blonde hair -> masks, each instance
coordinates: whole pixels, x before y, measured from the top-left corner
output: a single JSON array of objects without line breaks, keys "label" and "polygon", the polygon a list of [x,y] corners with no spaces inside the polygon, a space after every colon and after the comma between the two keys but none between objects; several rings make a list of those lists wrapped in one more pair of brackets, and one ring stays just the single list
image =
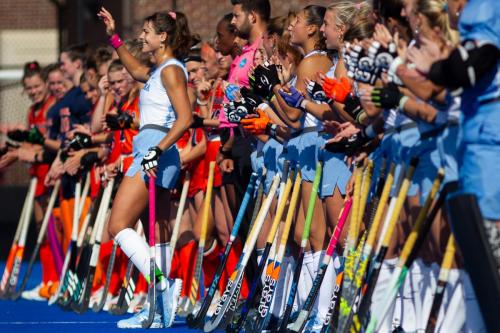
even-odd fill
[{"label": "blonde hair", "polygon": [[343,0],[342,1],[336,2],[329,6],[327,10],[335,10],[335,24],[338,26],[346,26],[346,30],[351,23],[353,19],[359,15],[363,15],[371,11],[371,6],[365,1],[360,2]]},{"label": "blonde hair", "polygon": [[417,0],[416,7],[417,12],[425,17],[428,21],[431,28],[438,27],[443,34],[446,40],[451,42],[455,45],[458,41],[458,36],[457,32],[452,30],[449,23],[449,18],[446,9],[446,0]]}]

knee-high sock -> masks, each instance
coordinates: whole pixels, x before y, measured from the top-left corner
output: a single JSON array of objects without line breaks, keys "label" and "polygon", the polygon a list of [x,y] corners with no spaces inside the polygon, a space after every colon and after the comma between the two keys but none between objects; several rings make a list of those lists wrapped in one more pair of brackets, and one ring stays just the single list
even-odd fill
[{"label": "knee-high sock", "polygon": [[[123,252],[126,254],[147,280],[149,280],[150,276],[149,253],[147,243],[142,237],[138,235],[136,231],[130,228],[126,228],[121,231],[115,236],[115,240],[119,245]],[[169,251],[166,249],[169,247],[164,244],[158,244],[156,250],[157,252],[156,259],[158,267],[156,268],[155,273],[157,281],[156,285],[158,289],[163,290],[168,286],[166,279],[163,274],[162,266],[167,271],[167,266],[166,259],[170,262]]]},{"label": "knee-high sock", "polygon": [[[391,259],[387,259],[383,261],[378,279],[376,285],[372,298],[371,308],[372,314],[375,308],[376,309],[381,306],[381,303],[384,302],[388,286],[390,282],[392,274],[397,263],[398,258],[393,258]],[[389,312],[390,314],[386,316],[384,320],[379,324],[379,333],[387,333],[392,332],[392,321],[394,309],[390,309]]]},{"label": "knee-high sock", "polygon": [[[228,280],[236,267],[237,264],[242,253],[243,247],[241,240],[239,238],[234,241],[232,248],[229,253],[226,264],[224,270],[224,274],[222,275],[221,282],[219,285],[219,290],[222,295],[226,287]],[[248,295],[249,291],[248,282],[246,276],[244,276],[241,286],[240,295],[245,299]]]},{"label": "knee-high sock", "polygon": [[[215,273],[219,264],[219,254],[222,249],[216,240],[214,240],[212,245],[209,250],[204,251],[203,258],[202,268],[203,272],[203,284],[206,290],[209,288],[215,276]],[[201,288],[198,289],[201,291]],[[201,295],[201,293],[198,294]]]},{"label": "knee-high sock", "polygon": [[281,266],[280,274],[278,280],[271,307],[273,316],[278,317],[278,318],[282,316],[284,311],[291,283],[293,276],[293,270],[295,265],[295,261],[293,256],[287,256],[283,258]]},{"label": "knee-high sock", "polygon": [[191,240],[186,244],[179,248],[175,249],[173,257],[172,265],[169,277],[172,278],[178,278],[183,280],[181,295],[183,297],[188,297],[191,289],[191,286],[194,273],[194,264],[197,252],[197,244],[195,240]]},{"label": "knee-high sock", "polygon": [[[318,320],[323,322],[327,314],[330,300],[333,290],[336,279],[336,275],[335,262],[339,264],[338,259],[338,255],[334,254],[329,263],[322,283],[321,284],[313,309],[316,311]],[[319,263],[321,263],[325,254],[325,251],[315,252],[314,257],[320,252],[320,259]]]},{"label": "knee-high sock", "polygon": [[50,281],[54,282],[58,281],[59,278],[56,270],[54,258],[49,244],[47,241],[46,241],[41,244],[40,249],[40,259],[42,270],[42,280],[45,284]]},{"label": "knee-high sock", "polygon": [[299,282],[297,287],[296,302],[298,307],[297,311],[301,309],[307,297],[312,286],[313,276],[312,272],[309,271],[310,267],[312,271],[312,269],[314,260],[312,251],[305,251],[304,255]]},{"label": "knee-high sock", "polygon": [[122,281],[125,278],[128,259],[121,249],[119,247],[117,250],[114,267],[111,277],[109,291],[113,296],[119,293],[121,287]]}]

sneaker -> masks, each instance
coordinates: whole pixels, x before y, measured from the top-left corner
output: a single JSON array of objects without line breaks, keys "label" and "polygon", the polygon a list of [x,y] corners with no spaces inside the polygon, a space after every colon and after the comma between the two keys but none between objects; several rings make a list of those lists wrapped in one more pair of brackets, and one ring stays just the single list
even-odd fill
[{"label": "sneaker", "polygon": [[[117,326],[118,328],[127,329],[138,329],[142,328],[142,323],[148,319],[149,313],[149,303],[147,303],[143,306],[142,310],[132,316],[132,317],[118,321]],[[150,328],[164,328],[163,322],[161,318],[161,314],[157,306],[152,324],[151,324]]]},{"label": "sneaker", "polygon": [[113,305],[117,304],[119,296],[118,295],[114,297],[113,296],[111,293],[108,293],[105,304],[103,307],[103,311],[109,311],[109,310]]},{"label": "sneaker", "polygon": [[48,281],[47,284],[42,284],[42,285],[39,290],[39,296],[47,300],[49,299],[51,295],[50,290],[53,284],[52,281]]},{"label": "sneaker", "polygon": [[41,296],[40,295],[40,289],[45,286],[43,285],[45,284],[41,283],[39,285],[30,290],[24,291],[23,291],[21,295],[22,297],[23,298],[27,300],[42,301],[46,301],[46,299]]},{"label": "sneaker", "polygon": [[147,300],[147,294],[142,292],[137,294],[136,294],[131,301],[128,308],[127,312],[130,313],[136,313],[140,311],[143,307]]},{"label": "sneaker", "polygon": [[89,307],[92,308],[94,304],[99,304],[100,301],[102,297],[102,295],[104,291],[104,287],[102,285],[99,289],[92,293],[90,298],[89,301]]},{"label": "sneaker", "polygon": [[157,302],[160,307],[160,311],[163,316],[163,323],[165,327],[169,327],[173,324],[178,306],[179,299],[182,287],[182,279],[168,279],[168,287],[162,292],[157,294]]}]

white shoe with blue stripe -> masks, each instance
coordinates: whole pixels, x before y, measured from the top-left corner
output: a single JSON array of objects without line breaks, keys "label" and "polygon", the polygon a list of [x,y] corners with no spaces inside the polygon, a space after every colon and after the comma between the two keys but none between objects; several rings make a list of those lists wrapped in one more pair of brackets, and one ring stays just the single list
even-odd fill
[{"label": "white shoe with blue stripe", "polygon": [[[142,329],[142,323],[148,319],[149,311],[149,303],[145,303],[142,310],[132,316],[132,317],[118,321],[117,326],[118,328],[127,329]],[[151,324],[150,328],[165,328],[163,323],[162,318],[159,307],[157,307],[152,324]]]},{"label": "white shoe with blue stripe", "polygon": [[182,288],[182,279],[168,279],[168,287],[162,292],[157,294],[157,304],[159,305],[163,320],[164,327],[169,327],[173,324],[177,310],[179,302],[180,295]]}]

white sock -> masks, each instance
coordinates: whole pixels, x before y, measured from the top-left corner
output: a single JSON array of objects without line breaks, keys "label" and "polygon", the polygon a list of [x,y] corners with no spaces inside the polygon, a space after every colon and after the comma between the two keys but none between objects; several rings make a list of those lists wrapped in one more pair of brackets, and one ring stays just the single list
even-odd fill
[{"label": "white sock", "polygon": [[155,245],[156,249],[156,254],[155,259],[157,267],[162,271],[163,277],[156,285],[157,289],[161,291],[165,290],[168,286],[168,277],[170,272],[171,260],[171,256],[170,247],[169,243],[159,243]]},{"label": "white sock", "polygon": [[119,245],[122,250],[127,256],[134,264],[137,269],[142,273],[144,277],[149,277],[150,272],[149,257],[149,248],[143,237],[139,236],[135,230],[130,228],[122,229],[114,238]]},{"label": "white sock", "polygon": [[297,288],[296,298],[296,302],[299,310],[301,309],[309,293],[312,286],[312,281],[313,281],[311,273],[309,272],[309,268],[312,268],[314,259],[313,256],[312,251],[306,251],[304,255],[301,272]]},{"label": "white sock", "polygon": [[[374,309],[378,309],[384,301],[386,297],[387,289],[391,279],[392,273],[397,262],[398,258],[394,258],[390,259],[387,259],[383,261],[376,285],[373,293],[371,306],[370,309],[373,314]],[[383,333],[387,333],[392,332],[392,321],[394,309],[393,308],[389,310],[389,314],[385,318],[378,326],[379,329],[378,332]]]},{"label": "white sock", "polygon": [[[337,274],[335,268],[335,260],[339,261],[338,260],[338,255],[334,254],[331,259],[329,263],[322,283],[321,284],[314,308],[317,310],[317,317],[320,322],[324,322],[328,311],[330,300],[335,284]],[[321,262],[323,259],[325,251],[322,251]]]},{"label": "white sock", "polygon": [[287,297],[291,284],[293,276],[293,270],[295,265],[295,261],[293,256],[285,256],[281,265],[281,269],[272,303],[271,307],[273,315],[278,318],[282,317],[286,305]]}]

